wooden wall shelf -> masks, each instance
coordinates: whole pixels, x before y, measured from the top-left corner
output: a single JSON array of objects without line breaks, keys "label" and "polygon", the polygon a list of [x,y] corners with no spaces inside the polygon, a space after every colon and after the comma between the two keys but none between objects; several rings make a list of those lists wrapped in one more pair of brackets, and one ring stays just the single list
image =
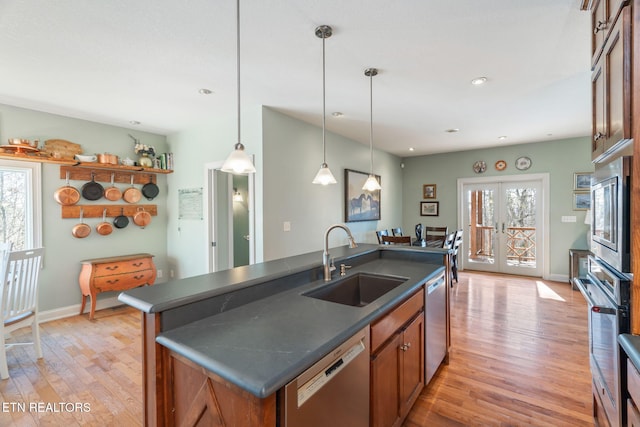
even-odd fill
[{"label": "wooden wall shelf", "polygon": [[124,166],[121,168],[89,167],[84,164],[82,167],[76,166],[60,166],[60,178],[65,179],[68,171],[70,180],[91,181],[92,177],[98,182],[111,183],[111,174],[113,174],[115,183],[130,184],[133,176],[133,183],[143,185],[151,182],[156,183],[156,174],[157,169],[143,169]]},{"label": "wooden wall shelf", "polygon": [[4,152],[0,154],[0,159],[4,159],[13,160],[34,162],[58,164],[63,165],[73,165],[78,164],[78,161],[71,159],[58,159],[51,157],[41,155],[37,153],[30,153],[32,154],[24,153],[8,153]]},{"label": "wooden wall shelf", "polygon": [[106,216],[112,218],[116,217],[122,214],[129,217],[133,217],[141,208],[152,216],[157,216],[157,205],[153,204],[134,204],[130,205],[118,204],[93,204],[91,205],[80,205],[62,206],[62,218],[79,218],[81,210],[82,208],[83,218],[102,218],[104,210],[106,209]]}]

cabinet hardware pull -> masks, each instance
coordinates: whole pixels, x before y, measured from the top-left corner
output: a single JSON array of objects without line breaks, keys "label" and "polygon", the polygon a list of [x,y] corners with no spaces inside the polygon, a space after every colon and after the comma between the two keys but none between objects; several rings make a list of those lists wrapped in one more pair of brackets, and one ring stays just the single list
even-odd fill
[{"label": "cabinet hardware pull", "polygon": [[599,140],[600,139],[604,137],[604,134],[600,132],[597,132],[593,137],[594,142]]},{"label": "cabinet hardware pull", "polygon": [[594,29],[594,34],[597,34],[598,32],[603,30],[606,29],[606,21],[598,21],[598,22]]},{"label": "cabinet hardware pull", "polygon": [[117,266],[107,266],[106,269],[111,271],[115,270],[119,268],[119,266],[115,265]]},{"label": "cabinet hardware pull", "polygon": [[134,276],[134,279],[138,280],[144,278],[144,275],[138,275],[140,276],[136,275],[138,276]]},{"label": "cabinet hardware pull", "polygon": [[143,265],[143,263],[141,262],[137,262],[139,263],[135,263],[131,264],[135,267],[138,267]]},{"label": "cabinet hardware pull", "polygon": [[400,345],[400,349],[403,351],[406,351],[411,347],[411,343],[406,343],[401,346]]},{"label": "cabinet hardware pull", "polygon": [[114,284],[118,282],[119,280],[120,279],[117,279],[113,280],[107,280],[107,283],[112,284]]}]

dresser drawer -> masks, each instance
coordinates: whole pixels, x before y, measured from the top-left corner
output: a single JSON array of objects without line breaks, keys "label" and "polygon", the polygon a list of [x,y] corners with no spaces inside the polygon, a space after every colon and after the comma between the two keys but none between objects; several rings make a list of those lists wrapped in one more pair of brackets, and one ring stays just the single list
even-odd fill
[{"label": "dresser drawer", "polygon": [[382,318],[371,325],[371,353],[374,353],[377,348],[382,344],[406,323],[412,319],[414,315],[423,309],[424,305],[424,291],[422,287],[420,290]]},{"label": "dresser drawer", "polygon": [[136,272],[95,278],[93,285],[99,292],[125,290],[147,283],[152,284],[155,277],[155,272],[152,270],[145,270]]},{"label": "dresser drawer", "polygon": [[100,264],[96,264],[94,267],[94,277],[109,276],[138,271],[143,270],[148,270],[153,268],[153,266],[151,258],[142,258],[138,259]]},{"label": "dresser drawer", "polygon": [[636,404],[636,405],[640,403],[640,374],[633,364],[630,359],[627,359],[627,386],[628,392],[630,396]]}]

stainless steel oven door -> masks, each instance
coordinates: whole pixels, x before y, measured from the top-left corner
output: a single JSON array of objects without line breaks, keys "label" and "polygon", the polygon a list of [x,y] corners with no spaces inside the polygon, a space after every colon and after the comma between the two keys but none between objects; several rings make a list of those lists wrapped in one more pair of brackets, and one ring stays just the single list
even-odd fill
[{"label": "stainless steel oven door", "polygon": [[628,314],[625,309],[615,304],[603,291],[600,286],[588,280],[582,280],[579,284],[579,288],[585,297],[589,307],[589,327],[590,363],[595,388],[602,406],[612,427],[620,426],[622,422],[622,410],[620,378],[620,351],[617,342],[617,337],[628,322]]}]

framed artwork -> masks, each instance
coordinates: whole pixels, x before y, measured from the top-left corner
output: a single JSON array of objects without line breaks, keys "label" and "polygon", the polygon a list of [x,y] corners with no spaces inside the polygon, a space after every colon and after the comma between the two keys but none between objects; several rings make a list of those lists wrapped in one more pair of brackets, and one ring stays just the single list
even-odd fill
[{"label": "framed artwork", "polygon": [[423,216],[439,216],[439,202],[420,202],[420,215]]},{"label": "framed artwork", "polygon": [[579,172],[574,174],[574,191],[585,191],[590,190],[591,180],[593,173],[589,172]]},{"label": "framed artwork", "polygon": [[423,199],[435,199],[436,197],[436,184],[427,184],[423,185]]},{"label": "framed artwork", "polygon": [[574,192],[573,203],[573,210],[581,210],[585,211],[590,209],[591,203],[590,196],[590,192]]},{"label": "framed artwork", "polygon": [[[381,220],[381,211],[380,206],[381,201],[380,190],[370,192],[361,188],[370,174],[353,170],[345,169],[345,222],[368,221]],[[375,176],[381,184],[381,179],[379,175]]]}]

